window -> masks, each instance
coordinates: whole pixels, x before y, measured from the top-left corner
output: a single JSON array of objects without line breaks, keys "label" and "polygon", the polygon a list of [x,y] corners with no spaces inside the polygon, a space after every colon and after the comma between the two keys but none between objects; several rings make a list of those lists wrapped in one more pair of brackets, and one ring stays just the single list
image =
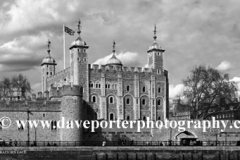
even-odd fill
[{"label": "window", "polygon": [[57,121],[51,121],[51,130],[56,130],[57,128]]},{"label": "window", "polygon": [[157,105],[161,105],[161,100],[159,98],[157,101]]},{"label": "window", "polygon": [[127,120],[130,120],[130,116],[127,116]]},{"label": "window", "polygon": [[142,105],[145,105],[145,99],[142,100]]},{"label": "window", "polygon": [[46,116],[45,112],[44,114],[43,112],[43,118],[47,117]]},{"label": "window", "polygon": [[92,102],[94,102],[95,104],[96,100],[96,96],[93,95],[92,98]]},{"label": "window", "polygon": [[48,71],[46,74],[48,75]]},{"label": "window", "polygon": [[143,92],[146,92],[146,88],[145,85],[142,89]]},{"label": "window", "polygon": [[127,87],[127,91],[129,91],[130,90],[130,86],[128,85]]},{"label": "window", "polygon": [[2,128],[2,122],[0,120],[0,131]]},{"label": "window", "polygon": [[161,87],[158,88],[158,93],[161,93]]},{"label": "window", "polygon": [[90,82],[90,86],[89,84],[90,88],[94,88],[92,87],[94,86],[92,82]]},{"label": "window", "polygon": [[112,113],[110,113],[109,118],[110,116],[110,120],[114,120],[114,114]]},{"label": "window", "polygon": [[128,97],[126,100],[126,104],[130,104],[130,99]]},{"label": "window", "polygon": [[111,97],[109,97],[109,103],[112,104],[114,103],[114,99],[111,95]]},{"label": "window", "polygon": [[146,121],[146,117],[144,115],[143,120]]},{"label": "window", "polygon": [[161,120],[161,117],[158,117],[158,120]]}]

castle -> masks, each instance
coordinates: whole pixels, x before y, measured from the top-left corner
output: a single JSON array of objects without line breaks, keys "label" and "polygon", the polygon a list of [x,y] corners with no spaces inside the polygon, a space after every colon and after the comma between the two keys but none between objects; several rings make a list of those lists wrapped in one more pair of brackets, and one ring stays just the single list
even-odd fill
[{"label": "castle", "polygon": [[57,65],[55,60],[50,55],[50,51],[48,48],[48,55],[42,62],[42,92],[50,91],[52,87],[60,87],[64,85],[75,85],[83,87],[83,98],[85,102],[92,106],[96,119],[100,119],[113,120],[117,119],[134,120],[144,120],[147,116],[152,120],[162,120],[168,118],[168,72],[164,70],[163,61],[163,57],[164,49],[161,48],[156,41],[157,38],[156,33],[156,25],[154,31],[154,41],[147,51],[147,60],[148,68],[136,67],[125,67],[117,57],[115,47],[115,41],[113,44],[112,57],[108,60],[106,65],[88,64],[88,56],[92,55],[87,51],[89,47],[85,41],[83,41],[80,35],[80,23],[78,26],[78,38],[74,41],[72,43],[69,49],[70,51],[70,67],[56,73],[55,66]]},{"label": "castle", "polygon": [[[5,117],[9,117],[13,123],[9,128],[4,130],[0,121],[0,139],[18,141],[32,142],[47,141],[61,142],[66,141],[82,142],[83,141],[101,141],[105,139],[109,141],[117,141],[121,138],[137,141],[162,141],[187,139],[194,140],[198,139],[204,141],[214,141],[217,139],[223,141],[227,138],[230,140],[236,140],[239,134],[235,129],[233,137],[228,137],[230,132],[222,133],[217,130],[209,130],[209,132],[203,133],[201,128],[188,128],[187,131],[180,131],[176,128],[168,128],[156,129],[143,128],[139,134],[135,126],[129,129],[119,128],[115,126],[111,128],[99,128],[93,133],[88,129],[74,127],[70,129],[56,127],[58,122],[63,116],[68,123],[74,120],[96,120],[100,121],[107,120],[145,120],[148,118],[153,121],[169,119],[169,89],[168,72],[164,69],[163,60],[163,56],[164,50],[157,44],[156,25],[154,29],[154,41],[146,52],[147,62],[148,68],[138,67],[126,67],[117,57],[115,46],[115,41],[113,44],[112,55],[105,65],[88,64],[88,55],[91,56],[87,51],[89,47],[85,41],[83,41],[80,35],[80,24],[78,27],[78,38],[70,45],[70,67],[67,68],[57,73],[55,68],[57,64],[50,54],[50,43],[48,46],[48,56],[44,58],[41,64],[41,70],[42,92],[39,92],[37,97],[33,93],[32,100],[19,98],[15,100],[7,99],[0,100],[0,118]],[[51,121],[50,128],[39,127],[30,129],[29,126],[20,126],[16,124],[20,120],[46,120]]]}]

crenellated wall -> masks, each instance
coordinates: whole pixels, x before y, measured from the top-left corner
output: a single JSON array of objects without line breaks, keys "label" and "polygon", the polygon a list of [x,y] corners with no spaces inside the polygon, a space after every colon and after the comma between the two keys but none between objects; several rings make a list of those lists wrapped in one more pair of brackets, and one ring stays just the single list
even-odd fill
[{"label": "crenellated wall", "polygon": [[67,68],[66,69],[59,72],[46,79],[46,87],[48,91],[51,87],[51,85],[55,87],[60,87],[64,85],[69,85],[70,83],[70,68],[71,67]]}]

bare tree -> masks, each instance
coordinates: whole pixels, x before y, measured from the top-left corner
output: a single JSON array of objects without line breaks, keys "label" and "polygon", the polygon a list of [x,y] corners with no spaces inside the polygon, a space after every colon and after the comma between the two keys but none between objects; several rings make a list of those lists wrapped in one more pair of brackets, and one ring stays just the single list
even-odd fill
[{"label": "bare tree", "polygon": [[21,95],[26,98],[26,97],[25,93],[28,92],[30,93],[31,91],[31,86],[27,78],[21,74],[17,75],[19,76],[14,76],[10,79],[11,78],[5,78],[1,81],[0,82],[0,96],[3,97],[12,97],[15,91],[16,92],[21,92]]},{"label": "bare tree", "polygon": [[0,82],[0,96],[3,97],[12,96],[13,92],[12,88],[11,81],[9,78],[5,78],[1,81]]},{"label": "bare tree", "polygon": [[221,98],[225,98],[227,102],[228,101],[231,102],[237,95],[237,87],[235,83],[229,81],[229,77],[228,74],[224,74],[215,69],[214,69],[210,67],[207,68],[203,66],[200,66],[195,68],[195,69],[191,71],[191,75],[184,80],[183,81],[183,82],[185,86],[184,92],[183,94],[186,99],[186,104],[190,106],[191,106],[191,110],[192,116],[195,119],[200,119],[198,118],[204,119],[207,115],[209,110],[213,104],[217,103],[217,101]]}]

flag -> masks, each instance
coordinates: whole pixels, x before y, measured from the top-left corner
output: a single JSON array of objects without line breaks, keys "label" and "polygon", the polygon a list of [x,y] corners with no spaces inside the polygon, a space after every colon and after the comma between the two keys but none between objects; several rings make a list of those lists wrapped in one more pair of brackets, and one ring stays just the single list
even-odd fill
[{"label": "flag", "polygon": [[65,26],[64,27],[64,31],[70,35],[74,35],[75,31],[74,31],[71,29]]}]

